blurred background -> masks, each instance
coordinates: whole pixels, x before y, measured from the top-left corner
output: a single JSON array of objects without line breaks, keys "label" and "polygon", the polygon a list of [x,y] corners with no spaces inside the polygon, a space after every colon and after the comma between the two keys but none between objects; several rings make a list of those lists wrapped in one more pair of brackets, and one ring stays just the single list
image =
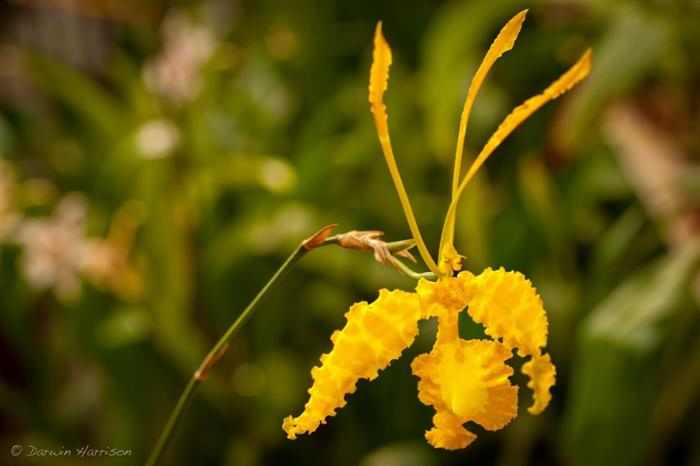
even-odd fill
[{"label": "blurred background", "polygon": [[[427,242],[436,248],[447,203],[457,123],[471,75],[500,26],[525,5],[515,0],[429,2],[202,1],[16,0],[0,5],[0,465],[143,464],[183,387],[207,351],[300,240],[327,223],[339,223],[339,230],[380,229],[389,241],[407,238],[408,231],[380,152],[366,101],[373,27],[380,18],[395,55],[387,101],[395,150]],[[700,164],[700,1],[541,0],[526,3],[531,10],[515,49],[498,62],[478,97],[469,128],[466,153],[472,157],[511,108],[544,88],[592,45],[594,69],[582,86],[532,117],[500,148],[469,189],[459,212],[457,244],[471,271],[499,265],[525,272],[541,292],[550,318],[550,350],[560,372],[550,408],[538,418],[526,414],[530,391],[521,389],[521,416],[500,432],[477,431],[479,440],[461,452],[434,451],[423,439],[433,410],[419,403],[409,362],[433,345],[434,323],[425,321],[416,344],[373,383],[362,382],[346,408],[312,436],[288,442],[281,428],[282,417],[302,411],[310,374],[351,302],[374,298],[380,287],[412,289],[413,281],[373,261],[370,254],[326,247],[309,255],[267,297],[196,396],[166,454],[162,464],[254,466],[295,465],[426,466],[449,465],[566,465],[579,466],[700,465]],[[11,456],[12,444],[57,450],[83,447],[129,449],[130,456],[91,459]],[[462,335],[479,335],[480,329],[464,321]]]}]

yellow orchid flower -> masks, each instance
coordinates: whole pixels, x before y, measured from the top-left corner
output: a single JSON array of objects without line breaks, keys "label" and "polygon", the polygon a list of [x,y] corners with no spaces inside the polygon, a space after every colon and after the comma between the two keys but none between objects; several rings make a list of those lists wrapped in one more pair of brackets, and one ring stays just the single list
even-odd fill
[{"label": "yellow orchid flower", "polygon": [[[412,363],[412,371],[418,378],[418,397],[421,402],[434,408],[433,427],[426,434],[427,441],[434,447],[449,449],[465,448],[477,437],[463,426],[471,420],[488,430],[500,430],[517,415],[517,387],[509,381],[514,370],[506,363],[516,349],[518,356],[530,358],[521,368],[528,377],[534,400],[529,410],[532,414],[540,414],[548,405],[556,371],[549,355],[543,352],[547,342],[548,323],[542,301],[532,284],[521,273],[489,268],[477,275],[461,270],[462,258],[454,247],[455,216],[460,197],[468,183],[491,154],[514,129],[541,106],[570,89],[588,75],[591,64],[591,53],[588,49],[573,66],[540,94],[527,100],[508,115],[487,142],[462,178],[461,162],[468,117],[479,89],[490,69],[498,58],[513,47],[526,15],[526,10],[517,14],[501,29],[476,72],[468,91],[459,127],[450,203],[444,223],[437,263],[432,257],[423,240],[395,160],[388,130],[388,118],[382,97],[387,88],[391,54],[379,23],[375,31],[373,61],[370,73],[369,100],[383,153],[418,251],[437,280],[419,279],[415,292],[380,290],[378,298],[372,303],[362,302],[353,304],[347,313],[345,327],[331,336],[333,350],[321,356],[321,364],[310,372],[314,381],[309,391],[310,397],[301,415],[284,419],[283,428],[290,439],[315,430],[346,403],[345,396],[355,391],[358,379],[372,380],[413,342],[418,332],[418,320],[435,317],[438,322],[438,333],[431,353],[418,356]],[[458,315],[465,309],[474,321],[483,325],[488,339],[463,340],[458,334]]]}]

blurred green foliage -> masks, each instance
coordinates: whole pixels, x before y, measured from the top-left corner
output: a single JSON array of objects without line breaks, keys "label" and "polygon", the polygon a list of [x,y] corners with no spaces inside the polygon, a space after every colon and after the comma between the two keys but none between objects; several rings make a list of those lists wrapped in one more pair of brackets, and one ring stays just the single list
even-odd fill
[{"label": "blurred green foliage", "polygon": [[[338,223],[340,230],[381,229],[393,241],[409,235],[380,154],[366,99],[372,30],[379,18],[396,55],[387,102],[397,158],[429,246],[436,245],[447,201],[458,118],[471,74],[500,26],[523,5],[512,0],[433,2],[204,1],[192,2],[27,2],[0,6],[0,197],[0,349],[0,455],[2,464],[86,465],[86,458],[10,457],[11,444],[49,448],[109,447],[133,450],[128,457],[95,459],[91,464],[142,464],[185,383],[205,353],[296,244],[323,224]],[[530,13],[516,48],[496,65],[476,103],[466,142],[472,154],[513,106],[544,88],[588,46],[594,47],[594,70],[585,85],[532,118],[506,142],[470,187],[458,216],[457,239],[470,271],[497,265],[526,272],[541,292],[550,316],[550,348],[559,373],[552,406],[538,418],[524,413],[502,432],[479,431],[480,441],[456,454],[433,450],[422,440],[432,412],[416,400],[416,382],[408,367],[412,355],[429,350],[434,328],[427,322],[416,345],[372,384],[360,383],[348,406],[314,435],[290,442],[281,431],[281,418],[302,409],[312,368],[351,302],[372,298],[380,287],[412,288],[412,281],[374,262],[369,254],[325,248],[307,256],[267,298],[199,392],[164,459],[164,464],[425,466],[458,464],[619,466],[700,464],[700,349],[697,157],[700,150],[700,28],[700,5],[693,1],[539,1],[529,3]],[[83,273],[79,293],[73,296],[28,274],[29,251],[42,245],[22,234],[24,222],[49,218],[69,193],[82,194],[86,238],[107,238],[121,211],[134,224],[134,237],[118,251],[127,256],[128,267],[119,269],[110,261],[106,278]],[[60,275],[77,260],[61,247],[44,266]],[[131,289],[121,281],[127,268],[137,273],[141,287]],[[641,137],[657,143],[649,158],[633,143]]]}]

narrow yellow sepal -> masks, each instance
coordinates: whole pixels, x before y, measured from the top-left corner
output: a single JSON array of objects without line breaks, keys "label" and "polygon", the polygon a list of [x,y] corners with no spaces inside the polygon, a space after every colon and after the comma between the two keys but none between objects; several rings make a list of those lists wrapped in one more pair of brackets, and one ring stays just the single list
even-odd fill
[{"label": "narrow yellow sepal", "polygon": [[470,84],[460,120],[457,145],[454,164],[454,168],[452,184],[452,195],[455,196],[458,186],[461,173],[461,164],[465,139],[469,116],[477,95],[488,73],[495,62],[504,54],[512,49],[519,34],[526,15],[528,10],[523,10],[516,15],[507,22],[500,31],[490,46],[486,54],[474,75]]},{"label": "narrow yellow sepal", "polygon": [[[504,54],[512,49],[519,34],[528,10],[523,10],[517,14],[506,23],[493,41],[473,77],[468,90],[460,120],[454,161],[451,194],[453,200],[457,194],[462,168],[462,162],[466,133],[470,114],[477,95],[488,73],[496,61]],[[441,239],[438,264],[442,273],[447,274],[461,269],[461,257],[457,253],[453,245],[453,241],[455,225],[455,215],[446,220]]]},{"label": "narrow yellow sepal", "polygon": [[388,138],[387,120],[388,119],[383,101],[383,96],[388,87],[389,70],[392,63],[392,55],[391,50],[382,33],[382,23],[380,22],[376,25],[374,41],[373,58],[370,70],[369,91],[369,101],[371,105],[371,109],[377,122],[377,127],[380,139],[384,138]]},{"label": "narrow yellow sepal", "polygon": [[507,116],[488,140],[470,167],[453,196],[444,221],[440,249],[441,253],[453,247],[454,235],[454,226],[457,206],[466,186],[488,158],[503,141],[524,121],[536,111],[548,102],[555,99],[575,86],[589,74],[591,66],[592,53],[589,48],[574,65],[540,94],[530,98],[518,106]]},{"label": "narrow yellow sepal", "polygon": [[558,79],[545,89],[541,94],[531,97],[512,111],[503,121],[489,139],[466,175],[463,184],[467,183],[485,161],[512,131],[547,102],[555,99],[572,88],[590,73],[592,51],[588,49],[573,66]]},{"label": "narrow yellow sepal", "polygon": [[423,239],[397,165],[391,143],[388,126],[388,117],[383,100],[383,96],[388,86],[389,69],[392,62],[392,56],[390,48],[383,35],[381,21],[376,25],[374,41],[373,60],[370,71],[369,88],[369,101],[383,154],[396,190],[410,230],[421,257],[432,272],[437,273],[437,265],[430,253]]}]

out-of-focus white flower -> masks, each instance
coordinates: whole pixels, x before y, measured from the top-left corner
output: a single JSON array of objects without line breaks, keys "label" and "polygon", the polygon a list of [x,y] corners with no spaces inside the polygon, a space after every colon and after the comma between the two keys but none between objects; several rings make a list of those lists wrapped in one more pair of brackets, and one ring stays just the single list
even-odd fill
[{"label": "out-of-focus white flower", "polygon": [[164,43],[162,52],[154,60],[147,64],[144,70],[144,78],[147,85],[151,89],[176,103],[180,103],[193,99],[197,94],[201,86],[200,68],[211,56],[217,44],[213,33],[207,27],[196,23],[188,16],[179,11],[168,16],[163,23],[162,32]]},{"label": "out-of-focus white flower", "polygon": [[108,235],[104,238],[88,238],[85,234],[85,224],[87,209],[84,198],[76,192],[63,197],[50,216],[23,220],[17,229],[15,239],[23,249],[21,265],[24,276],[31,287],[40,290],[52,289],[59,298],[67,300],[77,298],[80,292],[81,278],[85,278],[96,286],[113,292],[124,299],[138,298],[142,290],[141,274],[129,261],[132,242],[141,214],[140,207],[129,202],[118,211],[114,218]]},{"label": "out-of-focus white flower", "polygon": [[145,123],[137,130],[136,137],[136,144],[143,158],[150,159],[158,159],[167,157],[178,144],[180,139],[180,134],[178,128],[170,121],[163,119],[155,119]]},{"label": "out-of-focus white flower", "polygon": [[77,297],[80,291],[79,273],[83,262],[86,248],[86,239],[84,235],[86,208],[85,202],[79,194],[69,194],[62,199],[52,215],[48,218],[25,220],[18,229],[17,241],[23,246],[22,268],[29,285],[37,289],[53,289],[60,298],[69,299]]},{"label": "out-of-focus white flower", "polygon": [[287,192],[295,186],[297,179],[295,171],[289,164],[282,160],[273,158],[270,158],[262,162],[259,172],[259,181],[265,188],[273,192]]},{"label": "out-of-focus white flower", "polygon": [[0,243],[8,238],[14,231],[21,216],[17,213],[13,204],[14,200],[15,181],[14,176],[10,168],[7,164],[0,162]]}]

